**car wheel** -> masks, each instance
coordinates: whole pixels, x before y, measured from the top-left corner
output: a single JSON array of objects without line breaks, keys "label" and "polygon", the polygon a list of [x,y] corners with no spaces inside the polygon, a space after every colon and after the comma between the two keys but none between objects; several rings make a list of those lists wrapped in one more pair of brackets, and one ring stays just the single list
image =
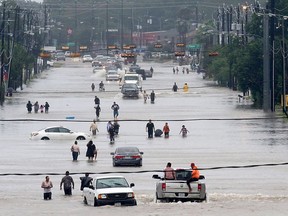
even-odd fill
[{"label": "car wheel", "polygon": [[139,162],[138,166],[141,167],[142,165],[142,160],[140,161]]},{"label": "car wheel", "polygon": [[98,206],[98,203],[96,198],[94,198],[94,207]]},{"label": "car wheel", "polygon": [[86,206],[88,204],[87,199],[84,195],[84,200],[83,201]]},{"label": "car wheel", "polygon": [[113,162],[113,167],[116,167],[117,165],[114,160]]},{"label": "car wheel", "polygon": [[42,137],[41,140],[51,140],[47,137]]},{"label": "car wheel", "polygon": [[75,139],[77,140],[85,140],[85,137],[81,136],[80,136]]},{"label": "car wheel", "polygon": [[134,206],[137,206],[137,201],[135,199]]}]

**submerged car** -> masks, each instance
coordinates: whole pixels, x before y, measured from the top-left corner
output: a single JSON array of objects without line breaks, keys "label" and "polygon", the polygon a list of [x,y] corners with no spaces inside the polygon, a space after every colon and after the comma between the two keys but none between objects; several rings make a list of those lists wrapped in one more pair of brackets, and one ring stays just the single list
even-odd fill
[{"label": "submerged car", "polygon": [[117,148],[116,148],[115,152],[111,152],[110,154],[112,155],[112,162],[114,167],[117,166],[125,165],[136,166],[142,166],[142,155],[145,153],[138,151],[140,150],[136,147],[119,147]]},{"label": "submerged car", "polygon": [[55,58],[56,61],[62,61],[60,60],[65,61],[66,59],[65,54],[62,52],[58,52],[60,53],[56,53]]},{"label": "submerged car", "polygon": [[93,61],[93,57],[92,59],[91,55],[85,55],[82,57],[82,61],[83,63],[88,62],[92,62]]},{"label": "submerged car", "polygon": [[123,95],[123,97],[139,97],[139,93],[140,91],[137,85],[138,84],[130,83],[124,83],[121,88],[121,92]]},{"label": "submerged car", "polygon": [[58,140],[65,139],[84,140],[91,139],[91,135],[86,133],[80,132],[74,132],[67,128],[60,126],[54,126],[52,127],[48,127],[44,129],[42,129],[38,131],[32,132],[30,136],[30,139],[35,140]]},{"label": "submerged car", "polygon": [[106,81],[118,81],[120,79],[120,75],[118,74],[117,70],[108,70],[108,72],[106,74]]},{"label": "submerged car", "polygon": [[109,205],[113,205],[117,206],[122,205],[133,205],[131,206],[137,205],[137,203],[132,187],[134,187],[134,183],[128,184],[127,180],[122,176],[107,176],[103,177],[99,177],[95,178],[91,186],[89,187],[84,187],[83,192],[84,204],[94,206]]}]

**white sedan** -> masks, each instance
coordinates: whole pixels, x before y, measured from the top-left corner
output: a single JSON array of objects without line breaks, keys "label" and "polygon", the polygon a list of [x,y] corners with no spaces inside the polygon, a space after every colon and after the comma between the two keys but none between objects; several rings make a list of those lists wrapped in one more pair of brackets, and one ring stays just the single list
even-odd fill
[{"label": "white sedan", "polygon": [[106,81],[119,81],[120,77],[120,75],[119,75],[117,70],[108,70],[108,72],[106,74]]},{"label": "white sedan", "polygon": [[54,126],[52,127],[48,127],[44,129],[37,131],[31,133],[30,138],[32,140],[54,140],[65,139],[84,140],[91,139],[91,135],[86,133],[80,132],[74,132],[67,128],[60,126]]},{"label": "white sedan", "polygon": [[82,57],[82,61],[83,63],[88,62],[92,62],[93,61],[93,57],[92,59],[91,55],[85,55]]},{"label": "white sedan", "polygon": [[94,206],[111,205],[138,205],[132,188],[134,185],[134,183],[129,184],[123,176],[106,176],[104,177],[98,177],[94,179],[93,184],[88,187],[84,187],[83,192],[84,203],[88,205]]}]

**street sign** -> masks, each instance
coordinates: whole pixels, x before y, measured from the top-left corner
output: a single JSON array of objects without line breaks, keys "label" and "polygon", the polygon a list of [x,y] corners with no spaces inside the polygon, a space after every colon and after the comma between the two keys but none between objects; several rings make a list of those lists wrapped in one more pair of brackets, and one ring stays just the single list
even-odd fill
[{"label": "street sign", "polygon": [[75,46],[75,42],[69,42],[68,41],[67,46],[72,47],[70,46]]},{"label": "street sign", "polygon": [[176,57],[181,56],[185,56],[185,52],[181,51],[176,51],[175,54]]},{"label": "street sign", "polygon": [[162,44],[158,43],[156,43],[155,45],[154,43],[154,48],[162,48]]},{"label": "street sign", "polygon": [[64,50],[69,50],[69,46],[62,46],[61,49]]},{"label": "street sign", "polygon": [[176,47],[185,47],[185,43],[176,43]]},{"label": "street sign", "polygon": [[187,50],[191,50],[200,49],[201,48],[201,44],[189,44],[187,48],[189,49]]},{"label": "street sign", "polygon": [[80,46],[79,49],[82,50],[87,50],[89,48],[86,46]]},{"label": "street sign", "polygon": [[117,45],[108,45],[108,47],[106,48],[111,49],[117,49]]}]

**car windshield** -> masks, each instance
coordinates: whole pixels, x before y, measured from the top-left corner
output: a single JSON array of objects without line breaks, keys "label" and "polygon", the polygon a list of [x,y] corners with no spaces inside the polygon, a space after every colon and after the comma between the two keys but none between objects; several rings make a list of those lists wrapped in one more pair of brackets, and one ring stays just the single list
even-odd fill
[{"label": "car windshield", "polygon": [[127,80],[138,80],[138,77],[136,76],[125,76],[124,79]]},{"label": "car windshield", "polygon": [[96,183],[96,187],[97,189],[110,188],[125,187],[129,187],[128,183],[127,183],[126,179],[122,178],[107,178],[103,179],[98,179]]},{"label": "car windshield", "polygon": [[125,88],[123,89],[128,88],[132,88],[135,89],[133,88],[137,89],[138,88],[136,84],[130,83],[125,83],[122,88]]},{"label": "car windshield", "polygon": [[118,148],[116,151],[117,154],[134,153],[139,153],[139,150],[136,148]]},{"label": "car windshield", "polygon": [[108,71],[108,74],[117,74],[117,71]]}]

